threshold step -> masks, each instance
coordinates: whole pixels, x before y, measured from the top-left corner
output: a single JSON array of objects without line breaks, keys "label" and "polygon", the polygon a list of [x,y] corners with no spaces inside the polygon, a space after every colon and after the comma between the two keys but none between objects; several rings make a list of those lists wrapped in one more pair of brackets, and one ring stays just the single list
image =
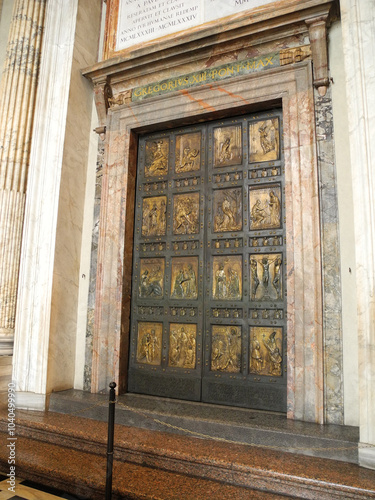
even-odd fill
[{"label": "threshold step", "polygon": [[[121,464],[144,468],[145,474],[149,475],[151,470],[181,476],[232,486],[248,492],[254,490],[297,498],[316,499],[366,499],[375,498],[375,471],[362,468],[354,464],[294,454],[272,449],[188,436],[115,424],[115,465],[121,469]],[[101,460],[105,461],[107,430],[106,422],[52,412],[43,412],[16,410],[16,424],[17,446],[24,440],[34,442],[34,448],[46,450],[40,456],[40,466],[49,462],[49,444],[52,450],[59,449],[62,455],[72,456],[77,453],[86,457],[86,462]],[[5,411],[0,414],[0,430],[5,443],[6,438],[7,420]],[[81,482],[78,465],[75,480]],[[17,449],[17,460],[22,458]],[[6,462],[4,456],[2,463],[6,468]],[[41,481],[39,475],[34,481]]]},{"label": "threshold step", "polygon": [[[106,470],[106,458],[102,456],[83,452],[26,438],[19,438],[16,445],[17,455],[17,463],[16,468],[18,476],[41,484],[66,491],[83,499],[100,500],[104,499]],[[160,470],[135,464],[115,461],[113,471],[113,500],[119,499],[166,500],[205,500],[209,499],[222,500],[247,500],[252,499],[256,500],[286,498],[294,498],[286,495],[275,494],[243,488],[218,482]],[[3,474],[7,473],[8,467],[5,446],[0,453],[0,469]]]}]

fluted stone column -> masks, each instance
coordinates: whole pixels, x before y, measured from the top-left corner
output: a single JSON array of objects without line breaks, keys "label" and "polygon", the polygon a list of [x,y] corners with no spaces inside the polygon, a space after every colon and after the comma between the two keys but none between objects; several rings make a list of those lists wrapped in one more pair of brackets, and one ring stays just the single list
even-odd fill
[{"label": "fluted stone column", "polygon": [[37,89],[46,0],[15,0],[12,21],[10,29],[6,58],[0,86],[0,252],[0,355],[12,354],[13,346],[19,266],[27,180],[32,129]]},{"label": "fluted stone column", "polygon": [[[67,116],[77,16],[78,0],[47,0],[45,30],[43,41],[43,55],[41,63],[31,152],[20,271],[13,362],[13,378],[16,388],[16,405],[20,408],[44,410],[48,402],[48,393],[55,389],[68,388],[61,384],[54,384],[50,381],[54,371],[60,371],[65,377],[66,366],[64,358],[65,352],[57,354],[58,349],[65,347],[67,335],[51,336],[53,283],[56,260],[56,248],[58,213],[62,187],[61,183],[64,152],[67,134]],[[71,154],[80,156],[82,141],[78,138],[76,151]],[[58,368],[53,369],[53,357],[58,358]],[[66,318],[70,315],[64,310],[62,304],[61,309]]]}]

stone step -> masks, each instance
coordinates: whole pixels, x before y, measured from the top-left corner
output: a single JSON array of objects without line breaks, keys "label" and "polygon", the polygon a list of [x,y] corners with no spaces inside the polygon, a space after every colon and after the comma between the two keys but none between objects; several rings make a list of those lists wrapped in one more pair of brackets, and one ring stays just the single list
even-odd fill
[{"label": "stone step", "polygon": [[[66,448],[61,446],[22,437],[17,440],[16,448],[17,456],[16,472],[18,477],[25,477],[40,484],[59,489],[83,499],[98,500],[103,500],[105,491],[106,461],[104,456]],[[135,464],[115,461],[113,469],[113,475],[112,496],[113,500],[121,499],[164,500],[205,500],[210,497],[219,500],[226,500],[230,497],[234,500],[249,500],[279,499],[280,495],[243,488],[217,482],[164,471]],[[0,451],[0,468],[3,473],[7,473],[5,447]]]},{"label": "stone step", "polygon": [[[322,425],[290,420],[283,414],[184,401],[130,394],[118,396],[116,407],[116,423],[134,427],[167,432],[210,439],[218,439],[227,442],[259,446],[276,450],[354,463],[358,463],[358,451],[359,429],[355,427],[332,425]],[[62,413],[80,415],[89,418],[106,421],[108,412],[108,395],[92,394],[83,391],[70,390],[51,394],[50,410]]]},{"label": "stone step", "polygon": [[[366,499],[375,498],[375,471],[365,469],[353,464],[299,455],[241,444],[193,437],[116,424],[115,429],[115,463],[114,482],[119,493],[123,483],[127,484],[126,494],[130,498],[176,498],[181,499],[218,498],[230,498],[230,496],[221,496],[216,492],[209,496],[200,496],[205,487],[215,490],[216,486],[233,488],[233,498],[264,498],[260,496],[248,496],[267,492],[268,498],[288,497],[312,499]],[[107,434],[106,422],[58,413],[23,411],[18,410],[16,423],[17,447],[17,470],[20,475],[41,482],[44,474],[48,477],[49,485],[61,488],[67,480],[65,475],[70,467],[76,467],[71,473],[71,481],[85,489],[94,480],[89,474],[86,478],[86,468],[90,462],[99,468],[96,477],[105,477],[105,458]],[[0,415],[0,429],[5,442],[7,426],[6,413]],[[0,462],[3,473],[7,468],[6,453],[2,449]],[[104,483],[98,480],[94,483],[92,495],[102,488]],[[151,496],[153,482],[157,485],[158,496]],[[178,496],[177,491],[185,491],[187,496]],[[176,480],[176,488],[172,489],[174,476]],[[190,481],[193,493],[188,493]],[[80,460],[84,467],[79,469]],[[167,492],[161,492],[165,485]]]}]

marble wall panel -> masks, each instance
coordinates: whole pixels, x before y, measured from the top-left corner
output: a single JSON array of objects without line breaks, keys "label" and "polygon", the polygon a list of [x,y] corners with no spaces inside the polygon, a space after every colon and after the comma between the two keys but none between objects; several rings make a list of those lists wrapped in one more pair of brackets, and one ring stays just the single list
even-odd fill
[{"label": "marble wall panel", "polygon": [[92,232],[91,256],[88,300],[87,311],[86,341],[84,375],[84,383],[83,388],[87,391],[91,391],[92,352],[93,350],[93,342],[95,311],[96,284],[97,262],[97,257],[99,234],[100,205],[101,201],[102,177],[103,173],[104,153],[104,142],[98,137],[98,150],[96,166],[96,172],[95,195]]},{"label": "marble wall panel", "polygon": [[[92,85],[80,75],[79,68],[96,60],[101,7],[99,0],[79,0],[78,5],[70,83],[69,101],[66,120],[58,215],[57,221],[51,315],[50,352],[53,362],[49,361],[49,384],[54,390],[71,387],[74,380],[74,368],[76,349],[76,333],[77,329],[80,277],[80,266],[85,194],[90,142],[92,136],[96,137],[91,129],[92,107]],[[95,29],[87,31],[87,25],[92,25]],[[63,371],[62,366],[66,367]]]},{"label": "marble wall panel", "polygon": [[325,385],[324,397],[325,401],[325,422],[335,424],[344,424],[343,377],[342,337],[341,298],[341,279],[339,237],[339,228],[337,190],[333,128],[333,118],[331,89],[329,89],[324,97],[315,92],[315,107],[317,140],[320,199],[320,212],[322,245],[323,301],[324,361]]},{"label": "marble wall panel", "polygon": [[[44,409],[46,402],[48,365],[60,360],[58,354],[49,352],[52,287],[57,213],[66,120],[69,95],[69,77],[72,64],[77,2],[73,0],[55,3],[53,7],[47,4],[45,30],[42,49],[44,54],[41,64],[28,176],[27,193],[16,319],[13,377],[17,387],[17,405],[30,407],[35,396],[36,407]],[[60,367],[63,375],[64,365]]]},{"label": "marble wall panel", "polygon": [[359,380],[360,441],[364,444],[359,450],[359,464],[375,469],[375,359],[374,355],[375,345],[375,258],[374,251],[375,229],[375,209],[374,198],[375,184],[374,173],[375,141],[373,140],[375,124],[375,55],[373,50],[375,35],[375,6],[373,0],[364,0],[360,2],[353,0],[341,0],[342,29],[349,122],[349,139],[352,173],[353,203],[355,235],[356,283],[356,297],[358,328]]}]

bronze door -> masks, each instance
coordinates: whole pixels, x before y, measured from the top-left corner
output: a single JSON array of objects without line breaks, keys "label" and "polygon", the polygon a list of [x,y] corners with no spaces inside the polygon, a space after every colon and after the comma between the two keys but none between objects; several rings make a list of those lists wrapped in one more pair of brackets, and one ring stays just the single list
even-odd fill
[{"label": "bronze door", "polygon": [[174,398],[286,412],[286,314],[284,173],[281,110],[267,112],[142,136],[139,141],[132,300],[131,338],[128,391]]}]

